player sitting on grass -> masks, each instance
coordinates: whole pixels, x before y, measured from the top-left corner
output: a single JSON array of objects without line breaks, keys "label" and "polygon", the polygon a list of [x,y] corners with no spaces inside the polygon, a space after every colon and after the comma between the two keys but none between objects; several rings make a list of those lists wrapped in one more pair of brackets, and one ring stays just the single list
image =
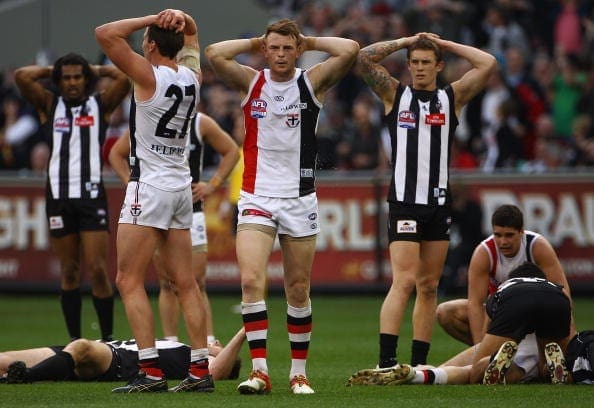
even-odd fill
[{"label": "player sitting on grass", "polygon": [[[555,384],[568,382],[568,372],[562,350],[575,335],[571,325],[571,307],[569,299],[563,292],[561,287],[546,280],[542,271],[538,266],[527,262],[510,273],[510,278],[500,286],[497,292],[488,299],[486,309],[491,321],[484,339],[479,345],[468,349],[440,367],[426,369],[404,365],[382,370],[373,369],[361,370],[349,378],[347,385],[363,384],[382,385],[394,385],[406,383],[417,384],[463,384],[476,383],[482,380],[484,384],[495,384],[518,381],[519,375],[507,376],[508,370],[522,370],[513,362],[517,351],[517,345],[528,333],[535,332],[539,347],[541,361],[546,361],[546,366],[551,382]],[[456,360],[460,362],[472,354],[472,365],[454,366]],[[489,356],[496,352],[495,357],[489,361]],[[544,366],[540,373],[545,374]]]}]

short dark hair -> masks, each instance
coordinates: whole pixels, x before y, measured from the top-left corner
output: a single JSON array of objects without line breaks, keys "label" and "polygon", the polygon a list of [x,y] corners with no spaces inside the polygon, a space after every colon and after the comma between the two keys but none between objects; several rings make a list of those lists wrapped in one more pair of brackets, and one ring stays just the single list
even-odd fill
[{"label": "short dark hair", "polygon": [[56,60],[53,66],[52,77],[52,81],[55,86],[59,88],[59,83],[62,77],[62,67],[66,65],[78,65],[82,66],[82,72],[87,82],[85,88],[85,94],[90,95],[93,91],[97,82],[97,78],[92,70],[88,61],[80,55],[75,53],[69,53]]},{"label": "short dark hair", "polygon": [[280,35],[286,36],[290,36],[296,39],[297,45],[299,45],[301,41],[300,35],[301,33],[299,27],[295,21],[288,19],[282,19],[278,21],[270,24],[266,28],[265,38],[271,33],[276,33]]},{"label": "short dark hair", "polygon": [[410,59],[410,56],[414,50],[424,50],[433,51],[436,57],[436,62],[438,63],[442,61],[442,52],[441,48],[437,44],[437,43],[428,38],[421,37],[407,48],[407,59]]},{"label": "short dark hair", "polygon": [[533,263],[529,262],[525,262],[514,269],[508,274],[508,279],[517,278],[537,278],[546,279],[546,276],[542,270],[539,266]]},{"label": "short dark hair", "polygon": [[233,366],[231,370],[227,379],[234,379],[232,380],[239,378],[240,371],[241,367],[241,359],[239,356],[234,362]]},{"label": "short dark hair", "polygon": [[162,28],[155,25],[149,25],[147,33],[147,37],[148,41],[155,41],[161,55],[174,59],[179,51],[184,47],[184,34],[181,32],[177,32],[174,30]]},{"label": "short dark hair", "polygon": [[521,210],[517,206],[513,205],[502,205],[495,210],[492,216],[491,221],[492,226],[509,227],[519,230],[523,230],[523,215]]}]

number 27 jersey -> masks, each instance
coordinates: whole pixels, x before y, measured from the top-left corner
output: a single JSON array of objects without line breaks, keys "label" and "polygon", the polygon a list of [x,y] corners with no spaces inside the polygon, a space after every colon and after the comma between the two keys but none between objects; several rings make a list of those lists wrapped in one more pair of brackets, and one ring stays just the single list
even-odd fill
[{"label": "number 27 jersey", "polygon": [[199,100],[199,84],[194,73],[186,67],[179,65],[177,71],[165,66],[152,66],[156,81],[156,89],[154,94],[149,100],[140,102],[133,100],[130,117],[131,147],[130,151],[131,181],[140,181],[162,190],[169,191],[179,191],[188,187],[191,183],[191,179],[186,152],[188,144],[190,122],[196,112],[196,106]]}]

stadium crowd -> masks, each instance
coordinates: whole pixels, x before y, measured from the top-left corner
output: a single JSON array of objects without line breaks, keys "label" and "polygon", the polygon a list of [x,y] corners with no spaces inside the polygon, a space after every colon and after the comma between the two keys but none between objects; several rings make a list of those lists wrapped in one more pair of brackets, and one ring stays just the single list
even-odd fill
[{"label": "stadium crowd", "polygon": [[[406,36],[419,31],[433,32],[446,38],[481,48],[496,56],[500,68],[483,91],[462,112],[452,154],[453,170],[543,172],[569,167],[574,169],[594,165],[594,7],[592,2],[581,0],[507,0],[485,1],[455,0],[364,0],[344,2],[344,6],[338,7],[328,2],[307,0],[259,0],[275,18],[288,17],[297,21],[305,35],[339,36],[356,40],[362,47],[381,40]],[[388,168],[389,137],[383,124],[381,106],[365,85],[355,65],[343,80],[326,96],[327,108],[321,113],[318,130],[318,167],[323,170],[384,170]],[[43,172],[49,155],[34,109],[20,97],[13,80],[13,67],[0,67],[0,169]],[[240,142],[243,126],[237,93],[223,84],[203,61],[202,109]],[[127,126],[129,97],[112,116],[104,154],[106,159],[109,149]],[[451,83],[468,70],[467,62],[450,55],[439,83]],[[404,55],[396,55],[386,60],[390,73],[404,82],[410,82]],[[320,52],[309,52],[301,58],[300,65],[306,69],[325,57]],[[261,54],[241,55],[247,65],[259,68],[264,64]],[[217,156],[211,151],[206,154],[205,166],[216,164]],[[92,62],[103,63],[106,59],[101,56]],[[246,39],[255,33],[244,33]]]}]

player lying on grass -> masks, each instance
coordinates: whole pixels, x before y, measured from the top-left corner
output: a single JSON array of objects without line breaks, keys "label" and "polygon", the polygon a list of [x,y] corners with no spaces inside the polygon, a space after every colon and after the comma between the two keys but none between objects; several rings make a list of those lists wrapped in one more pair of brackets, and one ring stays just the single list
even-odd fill
[{"label": "player lying on grass", "polygon": [[[48,380],[59,381],[125,381],[137,375],[138,348],[135,340],[103,342],[84,339],[77,339],[64,346],[56,346],[4,352],[0,354],[0,378],[6,383],[25,383]],[[209,367],[214,380],[233,379],[238,378],[241,363],[238,355],[246,336],[242,327],[225,346],[217,345],[209,346]],[[190,349],[188,345],[178,342],[157,340],[156,345],[160,354],[160,363],[168,379],[182,379],[186,377],[188,369]]]},{"label": "player lying on grass", "polygon": [[[528,333],[535,332],[541,362],[546,361],[546,369],[540,363],[539,372],[543,378],[548,373],[551,383],[565,383],[568,379],[568,373],[562,351],[575,334],[571,324],[571,308],[569,299],[563,292],[561,287],[546,280],[542,271],[538,266],[526,262],[510,273],[510,278],[500,286],[496,293],[487,300],[486,308],[490,321],[487,333],[480,344],[468,349],[437,368],[412,367],[406,364],[392,369],[376,370],[361,370],[350,377],[347,385],[362,384],[394,385],[403,383],[422,384],[470,384],[482,381],[486,384],[521,382],[527,374],[515,358],[518,350],[518,344]],[[489,361],[489,356],[496,352],[495,357]]]}]

